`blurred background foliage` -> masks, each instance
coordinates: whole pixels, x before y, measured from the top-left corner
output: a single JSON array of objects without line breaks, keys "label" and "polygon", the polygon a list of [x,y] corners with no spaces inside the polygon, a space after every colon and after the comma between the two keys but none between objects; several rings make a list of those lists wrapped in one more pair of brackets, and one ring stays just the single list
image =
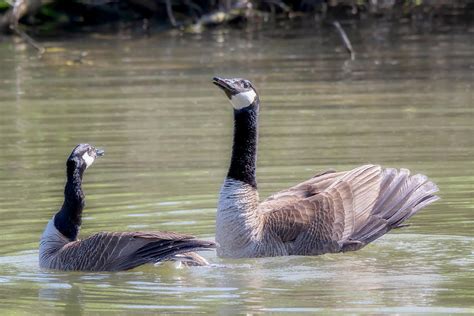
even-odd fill
[{"label": "blurred background foliage", "polygon": [[442,20],[448,23],[464,23],[472,21],[474,10],[474,0],[260,0],[94,0],[0,0],[0,26],[2,33],[9,33],[17,26],[36,33],[62,31],[116,30],[126,28],[148,31],[152,29],[169,28],[177,28],[199,32],[205,27],[225,23],[238,24],[242,22],[255,23],[275,18],[292,19],[301,16],[308,16],[323,21],[339,19],[365,19],[369,18],[404,19],[430,21],[434,19]]}]

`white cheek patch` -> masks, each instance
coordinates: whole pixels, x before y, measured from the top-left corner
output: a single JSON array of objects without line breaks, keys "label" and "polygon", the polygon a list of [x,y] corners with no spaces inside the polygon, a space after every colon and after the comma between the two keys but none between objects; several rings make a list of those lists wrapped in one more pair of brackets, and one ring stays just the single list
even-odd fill
[{"label": "white cheek patch", "polygon": [[87,152],[83,154],[82,158],[85,162],[86,163],[86,167],[89,167],[94,162],[94,158],[91,156],[87,153]]},{"label": "white cheek patch", "polygon": [[255,101],[256,95],[255,91],[252,88],[251,90],[234,95],[231,97],[230,101],[233,107],[238,110],[249,106]]}]

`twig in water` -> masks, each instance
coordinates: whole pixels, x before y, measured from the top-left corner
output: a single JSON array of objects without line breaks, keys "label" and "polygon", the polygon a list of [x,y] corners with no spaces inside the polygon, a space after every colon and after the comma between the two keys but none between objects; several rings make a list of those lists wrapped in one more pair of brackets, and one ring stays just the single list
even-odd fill
[{"label": "twig in water", "polygon": [[347,50],[350,54],[351,58],[351,60],[355,60],[355,53],[353,49],[350,41],[346,33],[338,21],[334,21],[333,24],[336,28],[338,31],[345,46]]},{"label": "twig in water", "polygon": [[15,1],[5,1],[13,7],[10,10],[9,23],[7,24],[9,28],[23,39],[27,43],[34,47],[39,52],[40,56],[45,53],[46,49],[27,34],[19,28],[19,21],[22,17],[26,15],[31,8],[30,5],[38,4],[42,3],[39,1],[35,3],[31,3],[25,0],[19,0]]},{"label": "twig in water", "polygon": [[184,2],[189,8],[192,13],[193,9],[199,16],[203,15],[203,9],[198,5],[194,3],[190,0],[185,0]]},{"label": "twig in water", "polygon": [[171,0],[166,0],[166,9],[168,17],[172,26],[176,27],[177,25],[176,21],[173,14]]},{"label": "twig in water", "polygon": [[45,53],[46,49],[40,44],[23,31],[18,28],[17,25],[13,24],[11,26],[10,24],[10,29],[14,31],[17,34],[26,42],[38,50],[39,54],[42,55]]},{"label": "twig in water", "polygon": [[291,11],[290,7],[288,6],[280,0],[265,0],[265,2],[270,3],[268,4],[274,5],[278,7],[283,11],[286,13],[290,13]]}]

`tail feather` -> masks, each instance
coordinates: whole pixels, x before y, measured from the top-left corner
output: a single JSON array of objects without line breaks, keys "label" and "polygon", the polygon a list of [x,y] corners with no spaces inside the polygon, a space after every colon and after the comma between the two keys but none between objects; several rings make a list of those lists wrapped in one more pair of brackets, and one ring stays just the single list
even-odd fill
[{"label": "tail feather", "polygon": [[130,255],[127,259],[121,261],[117,267],[116,265],[117,270],[128,270],[147,263],[156,263],[162,261],[171,260],[179,254],[187,253],[200,250],[200,251],[213,249],[217,246],[214,242],[195,239],[184,239],[182,240],[177,240],[157,241],[149,243]]},{"label": "tail feather", "polygon": [[[195,239],[185,239],[187,240],[172,241],[169,243],[165,243],[159,242],[155,243],[151,243],[143,247],[137,251],[134,255],[139,257],[148,258],[151,260],[159,261],[171,256],[182,253],[189,252],[189,249],[193,249],[196,250],[200,249],[202,250],[215,248],[215,244],[213,242]],[[188,251],[181,251],[186,248]]]}]

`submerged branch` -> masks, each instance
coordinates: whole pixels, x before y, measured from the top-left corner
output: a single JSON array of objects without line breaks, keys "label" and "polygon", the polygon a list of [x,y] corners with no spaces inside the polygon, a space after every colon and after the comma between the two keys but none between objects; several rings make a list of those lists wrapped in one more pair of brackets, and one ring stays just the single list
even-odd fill
[{"label": "submerged branch", "polygon": [[176,27],[177,25],[177,23],[173,13],[172,7],[171,0],[166,0],[166,9],[169,20],[172,25],[172,26]]},{"label": "submerged branch", "polygon": [[280,0],[265,0],[265,2],[278,7],[284,12],[286,13],[290,13],[292,11],[291,8],[282,1]]},{"label": "submerged branch", "polygon": [[27,34],[23,31],[19,29],[17,24],[12,24],[11,26],[10,24],[10,29],[16,33],[18,35],[27,43],[36,49],[37,49],[39,54],[42,55],[45,53],[46,49],[40,44]]},{"label": "submerged branch", "polygon": [[350,41],[346,33],[338,21],[334,21],[333,24],[338,31],[344,44],[346,49],[349,53],[351,58],[351,60],[355,60],[355,53],[353,49]]},{"label": "submerged branch", "polygon": [[39,54],[42,55],[46,51],[44,47],[23,31],[19,27],[19,21],[24,17],[38,10],[42,3],[42,0],[34,0],[30,1],[24,0],[18,0],[14,2],[7,2],[11,7],[5,14],[2,19],[0,28],[10,30],[22,38],[22,40],[33,47],[38,50]]}]

